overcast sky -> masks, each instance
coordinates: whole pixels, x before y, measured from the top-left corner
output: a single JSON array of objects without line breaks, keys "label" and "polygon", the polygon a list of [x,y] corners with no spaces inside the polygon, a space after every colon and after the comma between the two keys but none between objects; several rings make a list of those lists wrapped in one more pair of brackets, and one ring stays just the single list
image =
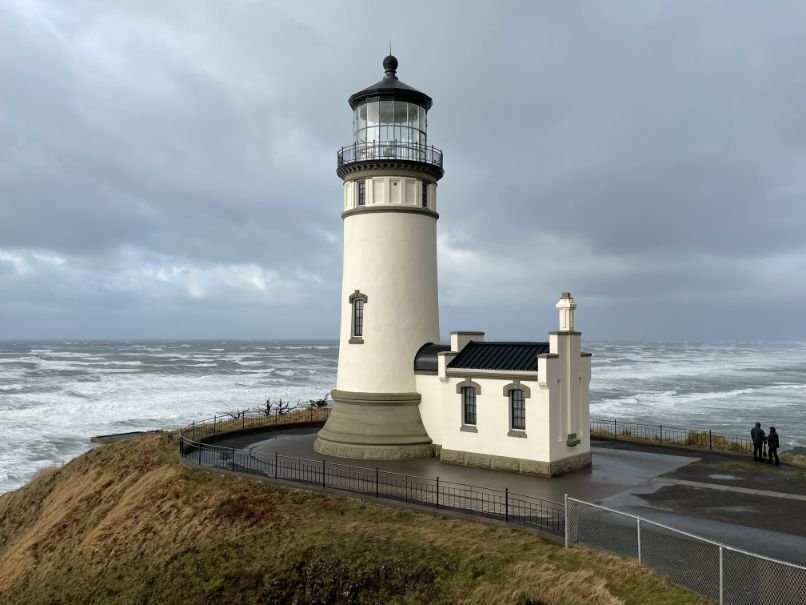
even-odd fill
[{"label": "overcast sky", "polygon": [[806,339],[806,3],[777,1],[605,2],[298,2],[186,0],[78,1],[5,0],[0,6],[0,338],[337,338],[341,269],[341,182],[335,174],[337,149],[352,140],[348,95],[382,78],[381,62],[391,40],[401,80],[433,96],[428,142],[444,150],[446,174],[439,186],[439,263],[442,330],[483,329],[493,338],[540,339],[557,324],[554,303],[562,291],[572,291],[578,303],[577,324],[588,340],[721,340]]}]

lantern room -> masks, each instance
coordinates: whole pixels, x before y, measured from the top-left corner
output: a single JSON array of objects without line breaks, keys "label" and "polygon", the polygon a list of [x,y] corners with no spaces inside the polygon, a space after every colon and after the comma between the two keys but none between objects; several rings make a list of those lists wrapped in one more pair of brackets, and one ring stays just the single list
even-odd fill
[{"label": "lantern room", "polygon": [[350,163],[386,159],[410,161],[442,166],[442,152],[427,145],[427,113],[433,104],[430,96],[400,81],[397,76],[398,60],[390,54],[383,60],[384,78],[375,84],[352,95],[348,101],[353,111],[353,144],[339,151],[339,166]]}]

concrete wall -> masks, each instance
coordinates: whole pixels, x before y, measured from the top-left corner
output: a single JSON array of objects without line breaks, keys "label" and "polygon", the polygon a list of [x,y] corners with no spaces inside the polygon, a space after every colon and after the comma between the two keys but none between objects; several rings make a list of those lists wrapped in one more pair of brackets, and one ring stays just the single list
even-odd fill
[{"label": "concrete wall", "polygon": [[[552,429],[550,437],[551,449],[551,460],[557,460],[590,450],[589,417],[589,402],[588,393],[591,374],[591,360],[589,355],[583,355],[580,349],[581,335],[577,332],[561,332],[551,334],[550,339],[551,353],[540,359],[539,369],[545,368],[539,375],[538,382],[551,393],[550,421]],[[579,443],[573,447],[568,444],[569,435],[575,435]]]},{"label": "concrete wall", "polygon": [[[337,390],[373,393],[412,392],[416,390],[413,368],[414,353],[426,342],[437,342],[439,338],[437,279],[436,217],[424,212],[359,212],[344,217],[344,251],[340,343],[337,383]],[[349,298],[356,290],[365,295],[363,344],[351,344],[352,308]]]}]

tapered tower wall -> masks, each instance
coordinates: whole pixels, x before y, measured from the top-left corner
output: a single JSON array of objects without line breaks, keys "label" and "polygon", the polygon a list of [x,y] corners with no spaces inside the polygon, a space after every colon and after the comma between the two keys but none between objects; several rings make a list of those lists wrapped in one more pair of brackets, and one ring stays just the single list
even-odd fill
[{"label": "tapered tower wall", "polygon": [[[337,390],[381,393],[416,392],[413,364],[415,353],[424,343],[439,341],[436,240],[436,219],[433,214],[415,210],[407,212],[375,206],[344,217],[344,253],[340,345],[337,381]],[[363,314],[363,333],[359,344],[352,335],[352,306],[348,298],[357,291],[366,296]]]}]

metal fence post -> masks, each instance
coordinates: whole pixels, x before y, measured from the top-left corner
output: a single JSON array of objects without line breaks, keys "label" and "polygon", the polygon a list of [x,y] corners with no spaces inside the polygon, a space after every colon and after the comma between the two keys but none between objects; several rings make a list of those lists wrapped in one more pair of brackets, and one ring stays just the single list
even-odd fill
[{"label": "metal fence post", "polygon": [[724,605],[724,565],[723,548],[721,545],[719,548],[719,601],[720,605]]},{"label": "metal fence post", "polygon": [[322,488],[326,487],[326,461],[324,458],[322,461]]},{"label": "metal fence post", "polygon": [[712,432],[709,428],[709,451],[712,451]]},{"label": "metal fence post", "polygon": [[663,443],[663,429],[662,425],[663,424],[659,425],[660,431],[659,436],[660,434],[660,445],[664,444]]},{"label": "metal fence post", "polygon": [[182,433],[180,431],[179,440],[180,457],[184,457],[184,442]]},{"label": "metal fence post", "polygon": [[614,419],[614,440],[617,440],[617,419]]},{"label": "metal fence post", "polygon": [[509,493],[508,488],[505,488],[505,520],[507,524],[509,521],[509,516],[508,512],[509,507],[508,503],[509,499],[508,497]]},{"label": "metal fence post", "polygon": [[436,480],[436,508],[439,508],[439,478],[437,475]]},{"label": "metal fence post", "polygon": [[375,474],[375,486],[376,498],[379,498],[379,469],[376,465]]},{"label": "metal fence post", "polygon": [[274,478],[277,479],[278,477],[278,469],[279,471],[278,462],[278,453],[279,452],[275,451],[275,455],[274,474]]},{"label": "metal fence post", "polygon": [[245,410],[241,412],[242,424],[242,429],[246,428],[245,427]]},{"label": "metal fence post", "polygon": [[404,502],[408,503],[408,477],[406,474],[404,477]]},{"label": "metal fence post", "polygon": [[643,562],[642,561],[642,556],[641,535],[641,526],[640,521],[641,521],[640,517],[636,517],[637,523],[637,537],[638,559],[639,563]]},{"label": "metal fence post", "polygon": [[564,512],[565,522],[564,541],[564,545],[567,550],[569,547],[569,524],[568,501],[568,495],[567,492],[564,496]]},{"label": "metal fence post", "polygon": [[235,471],[235,449],[233,448],[231,448],[231,453],[232,457],[231,468],[232,471]]}]

